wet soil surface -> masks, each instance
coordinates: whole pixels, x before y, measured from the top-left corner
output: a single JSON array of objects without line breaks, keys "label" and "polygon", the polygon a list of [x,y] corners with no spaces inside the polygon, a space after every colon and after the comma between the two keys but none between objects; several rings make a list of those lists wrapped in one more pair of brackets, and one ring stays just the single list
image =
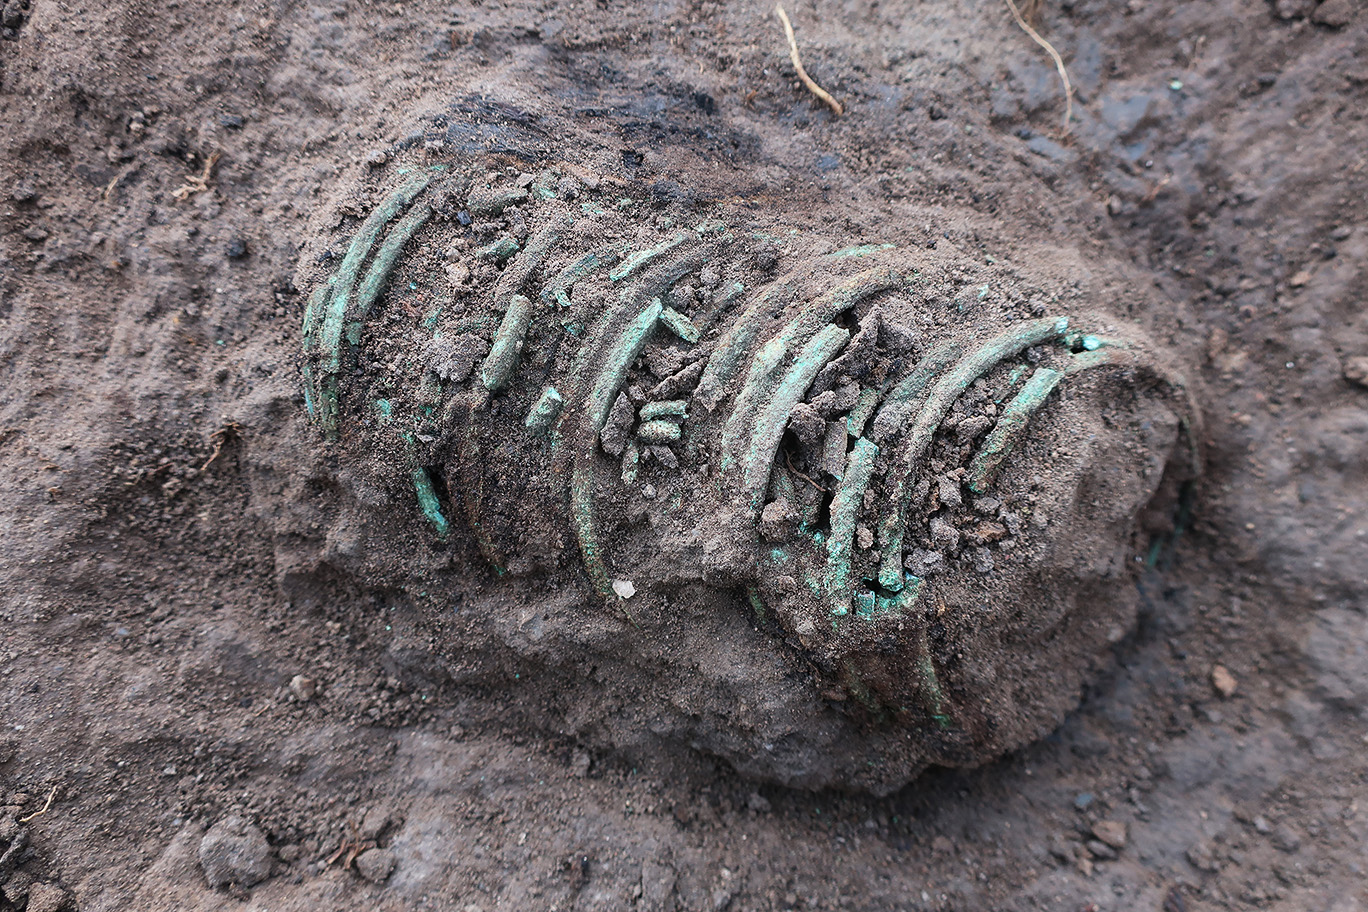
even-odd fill
[{"label": "wet soil surface", "polygon": [[[1368,14],[1349,0],[1045,4],[1040,27],[1063,52],[1076,91],[1072,131],[1061,137],[1062,94],[1050,63],[995,3],[803,4],[791,9],[808,68],[848,109],[838,120],[797,85],[777,23],[765,5],[106,3],[9,0],[0,16],[0,321],[0,908],[913,909],[1361,909],[1368,839],[1368,315]],[[926,233],[960,252],[1104,290],[1119,276],[1143,292],[1132,315],[1187,364],[1206,412],[1206,467],[1191,526],[1172,555],[1141,580],[1141,619],[1075,713],[1043,741],[974,771],[932,770],[889,798],[761,785],[688,749],[640,762],[543,725],[523,725],[518,682],[432,661],[431,632],[404,603],[328,568],[329,483],[300,394],[298,259],[319,231],[324,200],[453,98],[480,98],[506,114],[552,104],[622,151],[594,168],[682,186],[723,160],[742,194],[812,221],[879,199],[928,212]]]}]

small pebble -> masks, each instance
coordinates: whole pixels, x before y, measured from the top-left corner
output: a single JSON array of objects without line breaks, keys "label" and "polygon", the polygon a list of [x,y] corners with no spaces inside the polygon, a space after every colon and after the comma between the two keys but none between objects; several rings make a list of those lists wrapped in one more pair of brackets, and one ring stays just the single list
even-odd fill
[{"label": "small pebble", "polygon": [[1095,858],[1101,860],[1115,860],[1118,856],[1116,850],[1102,841],[1094,839],[1087,842],[1086,847],[1091,855]]},{"label": "small pebble", "polygon": [[295,675],[290,681],[288,687],[292,694],[301,702],[310,702],[317,694],[317,683],[315,679],[304,675]]},{"label": "small pebble", "polygon": [[378,848],[372,848],[363,852],[356,858],[355,863],[356,868],[361,877],[372,883],[379,884],[387,880],[393,872],[397,864],[397,858],[393,852]]},{"label": "small pebble", "polygon": [[973,503],[973,507],[976,512],[986,515],[992,515],[996,513],[1001,506],[1001,502],[997,499],[992,497],[981,497],[975,499]]},{"label": "small pebble", "polygon": [[1218,664],[1213,667],[1211,673],[1211,682],[1213,687],[1222,698],[1228,698],[1234,695],[1237,689],[1237,681],[1231,672],[1223,666]]},{"label": "small pebble", "polygon": [[1286,823],[1275,826],[1271,835],[1271,840],[1275,848],[1289,854],[1295,853],[1300,849],[1302,841],[1301,836],[1295,828]]},{"label": "small pebble", "polygon": [[218,822],[205,834],[198,847],[198,859],[210,887],[215,889],[230,885],[250,887],[266,879],[271,871],[270,846],[261,830],[240,817],[233,815]]},{"label": "small pebble", "polygon": [[65,890],[59,886],[49,883],[37,883],[30,887],[28,893],[27,912],[58,912],[68,906],[69,897]]},{"label": "small pebble", "polygon": [[962,499],[959,482],[947,476],[937,477],[937,491],[941,505],[952,508],[959,508],[962,504]]},{"label": "small pebble", "polygon": [[1343,370],[1343,375],[1348,381],[1364,388],[1368,388],[1368,356],[1357,356],[1345,359]]},{"label": "small pebble", "polygon": [[360,835],[363,840],[372,841],[378,840],[395,822],[395,815],[392,809],[383,803],[369,810],[365,815],[360,826]]},{"label": "small pebble", "polygon": [[1103,820],[1094,824],[1092,828],[1093,835],[1098,839],[1112,848],[1119,850],[1125,847],[1127,840],[1127,828],[1124,822],[1109,820]]},{"label": "small pebble", "polygon": [[935,517],[930,521],[929,528],[932,544],[939,551],[953,552],[958,549],[960,541],[960,532],[941,517]]},{"label": "small pebble", "polygon": [[449,282],[454,286],[463,286],[469,281],[471,274],[469,267],[463,264],[456,264],[448,265],[445,270],[446,276]]}]

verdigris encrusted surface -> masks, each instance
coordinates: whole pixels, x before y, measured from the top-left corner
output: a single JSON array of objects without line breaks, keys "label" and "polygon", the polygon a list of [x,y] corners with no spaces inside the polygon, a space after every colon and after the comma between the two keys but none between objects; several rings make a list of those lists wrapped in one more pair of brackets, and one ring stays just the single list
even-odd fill
[{"label": "verdigris encrusted surface", "polygon": [[[439,625],[452,604],[489,622],[446,639],[448,652],[471,656],[470,635],[535,658],[539,683],[588,665],[625,704],[574,708],[577,731],[601,731],[614,743],[683,739],[757,774],[787,782],[892,788],[929,763],[976,764],[1046,732],[1076,700],[1081,681],[1134,617],[1133,567],[1164,544],[1148,507],[1169,513],[1196,470],[1196,410],[1184,382],[1142,336],[1089,301],[1069,304],[1017,274],[1005,283],[957,254],[904,246],[894,226],[876,242],[781,220],[734,199],[662,201],[649,188],[554,161],[456,151],[401,154],[368,174],[369,214],[337,235],[338,266],[303,271],[314,286],[303,323],[305,400],[323,443],[403,534],[351,568],[425,603]],[[500,623],[539,604],[556,606],[538,619],[540,645],[527,651]]]}]

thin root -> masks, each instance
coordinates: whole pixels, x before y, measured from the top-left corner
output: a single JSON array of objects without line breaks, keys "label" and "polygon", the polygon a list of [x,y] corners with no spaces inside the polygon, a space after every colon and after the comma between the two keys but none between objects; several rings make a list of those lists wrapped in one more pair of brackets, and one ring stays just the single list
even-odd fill
[{"label": "thin root", "polygon": [[182,186],[173,192],[173,197],[179,201],[183,201],[196,193],[207,191],[209,187],[208,183],[213,168],[222,155],[218,152],[214,152],[208,157],[200,174],[188,176]]},{"label": "thin root", "polygon": [[359,829],[355,823],[349,821],[348,826],[350,831],[349,835],[343,838],[338,849],[324,861],[324,866],[329,867],[339,861],[343,861],[342,870],[350,870],[358,856],[367,850],[376,846],[374,841],[364,841],[360,838]]},{"label": "thin root", "polygon": [[827,489],[825,488],[812,478],[798,470],[794,465],[790,454],[784,453],[789,470],[796,476],[806,481],[819,491],[824,494],[828,493]]},{"label": "thin root", "polygon": [[218,458],[225,443],[230,439],[235,438],[242,427],[236,422],[229,422],[211,434],[210,439],[214,446],[213,452],[207,461],[197,470],[202,473]]},{"label": "thin root", "polygon": [[[1071,83],[1061,56],[1051,43],[1042,37],[1025,19],[1014,0],[1005,0],[1018,26],[1050,55],[1063,82],[1066,104],[1064,119],[1063,132],[1068,133],[1072,114],[1072,90]],[[1028,9],[1033,13],[1038,6],[1038,2],[1028,0]]]},{"label": "thin root", "polygon": [[22,824],[26,824],[44,814],[50,809],[56,794],[58,787],[54,785],[51,790],[42,808],[34,813],[18,819],[18,823]]},{"label": "thin root", "polygon": [[837,100],[815,82],[807,73],[801,61],[793,27],[782,5],[777,5],[775,11],[782,24],[788,40],[791,60],[800,79],[812,94],[829,106],[835,115],[839,117],[843,114],[843,107]]}]

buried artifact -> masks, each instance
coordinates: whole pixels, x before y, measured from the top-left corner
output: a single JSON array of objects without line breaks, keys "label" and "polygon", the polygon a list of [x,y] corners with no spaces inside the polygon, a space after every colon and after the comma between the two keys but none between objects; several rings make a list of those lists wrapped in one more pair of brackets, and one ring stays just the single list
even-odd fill
[{"label": "buried artifact", "polygon": [[550,160],[433,151],[401,153],[366,175],[371,201],[358,218],[343,217],[331,251],[300,269],[311,292],[302,328],[305,405],[352,495],[334,523],[365,527],[371,543],[328,558],[365,581],[425,606],[437,648],[473,682],[514,671],[533,721],[631,752],[681,742],[721,756],[749,774],[786,783],[891,790],[929,764],[976,765],[1048,732],[1077,701],[1082,683],[1135,617],[1137,564],[1171,526],[1180,489],[1197,475],[1197,413],[1185,383],[1145,336],[1106,312],[948,250],[906,245],[895,228],[873,243],[729,199],[663,199],[650,185]]}]

